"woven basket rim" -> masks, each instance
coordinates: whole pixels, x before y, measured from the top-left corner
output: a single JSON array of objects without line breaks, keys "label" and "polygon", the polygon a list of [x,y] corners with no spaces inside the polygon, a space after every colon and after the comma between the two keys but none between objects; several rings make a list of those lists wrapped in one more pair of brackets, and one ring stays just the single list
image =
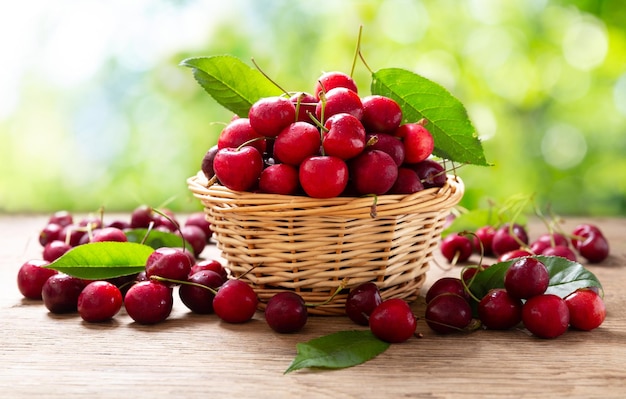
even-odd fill
[{"label": "woven basket rim", "polygon": [[436,211],[443,208],[456,206],[464,194],[464,183],[458,175],[449,175],[444,186],[425,189],[412,194],[384,194],[376,197],[372,196],[352,197],[343,196],[319,199],[306,196],[234,191],[218,184],[208,185],[208,180],[201,170],[196,175],[189,177],[187,183],[190,190],[195,196],[214,207],[219,208],[220,213],[255,214],[266,214],[271,213],[273,217],[291,217],[299,215],[312,215],[321,213],[325,216],[363,217],[375,210],[375,217],[394,217],[408,213]]}]

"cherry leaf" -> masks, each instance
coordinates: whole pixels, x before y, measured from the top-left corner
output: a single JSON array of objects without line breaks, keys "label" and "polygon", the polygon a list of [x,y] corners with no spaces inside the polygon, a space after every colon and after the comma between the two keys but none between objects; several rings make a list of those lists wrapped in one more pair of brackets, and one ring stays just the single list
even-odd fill
[{"label": "cherry leaf", "polygon": [[386,350],[391,345],[381,340],[374,336],[370,330],[353,330],[349,331],[342,331],[311,340],[307,342],[296,344],[297,355],[284,374],[297,370],[305,368],[316,368],[335,369],[351,367],[365,362],[375,357]]},{"label": "cherry leaf", "polygon": [[433,81],[407,70],[399,68],[385,68],[372,73],[371,94],[383,95],[394,99],[400,106],[403,112],[403,121],[418,121],[424,118],[428,121],[427,128],[433,136],[435,143],[434,155],[457,162],[485,166],[489,165],[485,158],[481,142],[463,104],[443,87]]},{"label": "cherry leaf", "polygon": [[89,280],[103,280],[137,273],[145,269],[147,259],[154,249],[146,245],[130,242],[96,242],[76,246],[53,262],[47,267],[72,276]]},{"label": "cherry leaf", "polygon": [[126,230],[125,234],[129,242],[142,243],[156,249],[162,247],[177,247],[181,248],[185,247],[191,250],[191,246],[183,240],[181,236],[173,233],[152,229],[150,230],[143,228]]},{"label": "cherry leaf", "polygon": [[[563,298],[580,288],[592,287],[596,287],[602,290],[602,286],[597,277],[580,263],[556,256],[532,256],[544,264],[548,270],[550,278],[548,288],[545,293],[558,295]],[[476,274],[474,279],[471,283],[470,290],[475,297],[481,299],[490,289],[497,288],[504,288],[504,277],[508,269],[517,259],[497,263]]]},{"label": "cherry leaf", "polygon": [[194,57],[183,60],[180,65],[192,68],[193,76],[203,89],[215,99],[218,103],[241,117],[246,117],[252,104],[261,98],[279,95],[283,92],[257,70],[252,68],[236,57],[229,55],[218,55],[206,57]]}]

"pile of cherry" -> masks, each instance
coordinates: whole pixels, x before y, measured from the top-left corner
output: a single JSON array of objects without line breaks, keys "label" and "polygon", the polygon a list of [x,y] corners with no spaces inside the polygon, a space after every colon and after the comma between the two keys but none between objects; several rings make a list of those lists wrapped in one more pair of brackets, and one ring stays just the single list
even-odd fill
[{"label": "pile of cherry", "polygon": [[[130,317],[139,324],[155,324],[166,320],[172,311],[174,287],[178,287],[178,293],[183,304],[193,312],[200,314],[214,314],[227,323],[242,323],[252,319],[258,308],[258,298],[253,289],[242,280],[229,278],[227,271],[218,260],[198,258],[213,233],[203,213],[192,214],[181,225],[173,213],[156,213],[148,206],[140,206],[131,213],[130,221],[114,221],[103,225],[102,218],[88,218],[75,223],[71,214],[64,211],[55,212],[40,232],[39,240],[43,248],[43,259],[29,260],[20,267],[17,277],[18,288],[24,297],[42,301],[49,312],[58,314],[78,312],[85,322],[105,322],[116,316],[123,306]],[[147,227],[181,235],[193,248],[189,250],[184,248],[162,247],[155,249],[147,259],[145,270],[137,274],[106,280],[89,281],[45,267],[74,247],[92,242],[114,241],[123,242],[128,240],[123,230]],[[365,283],[351,290],[346,303],[346,314],[357,324],[369,326],[379,338],[392,342],[403,342],[415,333],[416,320],[408,304],[399,298],[383,301],[375,283]],[[301,296],[294,292],[286,291],[275,294],[266,304],[264,316],[269,326],[275,331],[281,333],[297,332],[303,328],[308,318],[307,308],[318,304],[305,303]]]},{"label": "pile of cherry", "polygon": [[202,170],[208,179],[214,178],[225,187],[235,191],[251,191],[287,195],[305,195],[316,198],[329,198],[343,195],[350,196],[393,194],[410,194],[426,188],[443,185],[446,180],[445,168],[431,157],[434,146],[434,140],[424,120],[403,123],[403,113],[397,102],[390,98],[379,95],[359,96],[357,87],[352,77],[340,72],[326,72],[318,80],[313,94],[302,92],[291,95],[262,98],[252,105],[246,118],[235,116],[220,133],[217,144],[208,150],[202,162]]},{"label": "pile of cherry", "polygon": [[[531,243],[525,228],[519,224],[507,223],[497,229],[490,226],[481,227],[472,234],[454,233],[448,235],[441,241],[440,248],[443,255],[451,263],[466,262],[473,253],[497,257],[497,262],[512,261],[504,276],[504,288],[493,288],[482,298],[472,298],[469,288],[474,276],[490,266],[484,265],[464,269],[459,277],[444,277],[433,283],[426,295],[426,321],[433,330],[442,334],[478,328],[477,324],[489,329],[508,330],[521,324],[530,332],[541,338],[555,338],[566,332],[569,327],[586,331],[594,329],[602,324],[606,315],[606,307],[596,287],[579,288],[563,298],[546,292],[550,277],[547,267],[532,255],[557,256],[576,261],[578,253],[590,263],[602,262],[609,254],[608,241],[598,227],[590,224],[579,224],[569,237],[557,232],[543,234]],[[472,304],[476,304],[479,324],[473,319]]]}]

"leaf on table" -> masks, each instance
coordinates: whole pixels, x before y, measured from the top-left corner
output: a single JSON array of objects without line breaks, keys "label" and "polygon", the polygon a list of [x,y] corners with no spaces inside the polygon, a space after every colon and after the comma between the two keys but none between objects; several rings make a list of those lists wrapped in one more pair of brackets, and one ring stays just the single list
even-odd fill
[{"label": "leaf on table", "polygon": [[397,101],[403,112],[403,120],[416,122],[424,118],[428,121],[427,128],[433,136],[435,143],[434,155],[457,162],[485,166],[489,165],[485,158],[484,151],[480,140],[463,104],[443,87],[433,81],[407,70],[399,68],[385,68],[372,73],[371,90],[372,94],[384,95]]},{"label": "leaf on table", "polygon": [[[602,285],[595,275],[578,262],[571,261],[565,258],[554,256],[532,256],[544,264],[548,270],[550,276],[549,285],[546,293],[558,295],[563,298],[577,289],[589,287],[596,287],[602,290]],[[504,288],[504,277],[508,269],[517,259],[497,263],[476,274],[474,279],[471,284],[470,289],[473,295],[478,298],[482,298],[490,289],[497,288]]]},{"label": "leaf on table", "polygon": [[142,243],[155,249],[163,247],[172,247],[187,248],[191,250],[191,246],[179,235],[173,233],[152,229],[139,228],[135,229],[126,230],[125,234],[129,242]]},{"label": "leaf on table", "polygon": [[181,65],[192,68],[193,76],[203,89],[220,104],[241,117],[246,117],[252,104],[261,98],[279,95],[283,92],[257,70],[252,68],[236,57],[229,55],[219,55],[206,57],[195,57],[182,60]]},{"label": "leaf on table", "polygon": [[147,259],[154,250],[151,246],[130,242],[96,242],[76,246],[46,267],[77,277],[90,280],[103,280],[137,273],[145,269]]},{"label": "leaf on table", "polygon": [[351,331],[343,331],[331,334],[302,343],[296,345],[297,351],[297,355],[284,374],[297,370],[305,368],[319,368],[334,369],[351,367],[365,362],[375,357],[386,350],[390,344],[379,339],[372,334],[370,330],[355,330]]}]

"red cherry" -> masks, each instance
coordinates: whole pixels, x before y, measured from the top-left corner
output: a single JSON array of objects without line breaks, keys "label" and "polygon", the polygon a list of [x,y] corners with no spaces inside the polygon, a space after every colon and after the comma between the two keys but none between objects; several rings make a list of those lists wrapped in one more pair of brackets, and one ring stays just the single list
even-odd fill
[{"label": "red cherry", "polygon": [[254,315],[256,311],[258,303],[258,299],[253,289],[245,282],[241,280],[227,280],[219,289],[213,300],[213,307],[216,314],[224,321],[230,323],[242,323],[251,319]]},{"label": "red cherry", "polygon": [[564,300],[558,296],[551,294],[543,294],[532,297],[525,302],[522,308],[522,320],[526,328],[535,335],[541,338],[555,338],[565,333],[569,325],[570,317],[568,306]]},{"label": "red cherry", "polygon": [[402,110],[396,101],[387,97],[379,95],[372,95],[362,98],[363,110],[363,114],[362,121],[364,126],[368,132],[373,132],[390,133],[399,127],[402,120]]},{"label": "red cherry", "polygon": [[392,298],[384,301],[373,310],[369,318],[369,325],[372,332],[375,336],[384,341],[392,343],[400,343],[406,341],[414,335],[416,326],[416,319],[411,310],[407,302],[399,298]]},{"label": "red cherry", "polygon": [[591,289],[587,288],[581,288],[565,297],[565,301],[568,307],[570,314],[570,324],[572,327],[580,330],[589,331],[598,327],[604,322],[606,315],[606,307],[603,300],[598,293]]},{"label": "red cherry", "polygon": [[313,95],[309,93],[303,92],[299,92],[301,93],[296,93],[291,96],[290,100],[294,105],[296,109],[296,120],[301,122],[305,122],[310,124],[314,122],[313,121],[311,116],[315,115],[315,111],[318,101],[318,99]]},{"label": "red cherry", "polygon": [[215,173],[220,183],[226,187],[234,191],[250,191],[258,184],[258,180],[263,168],[263,160],[261,155],[255,147],[249,146],[245,146],[239,149],[233,148],[223,148],[218,151],[214,160],[214,167]]},{"label": "red cherry", "polygon": [[398,127],[395,131],[394,134],[402,139],[405,150],[405,162],[412,164],[426,160],[432,153],[434,148],[434,140],[432,135],[422,124],[416,123],[408,123]]},{"label": "red cherry", "polygon": [[343,87],[351,90],[356,93],[358,93],[358,89],[356,84],[352,77],[342,72],[336,71],[332,71],[324,73],[320,76],[316,82],[314,90],[314,94],[317,99],[321,98],[320,97],[320,93],[329,91],[335,88],[339,87]]},{"label": "red cherry", "polygon": [[19,291],[25,298],[42,300],[42,288],[44,284],[49,278],[57,273],[57,271],[46,267],[50,262],[43,260],[29,260],[23,264],[18,271],[17,276],[17,283]]},{"label": "red cherry", "polygon": [[375,150],[367,150],[351,161],[350,166],[350,174],[357,192],[362,195],[372,194],[377,195],[381,195],[387,193],[395,183],[398,176],[398,168],[392,157],[383,151]]},{"label": "red cherry", "polygon": [[327,130],[322,139],[322,145],[326,155],[333,156],[346,160],[354,157],[361,153],[364,149],[366,144],[365,140],[366,136],[365,131],[360,121],[355,117],[346,113],[341,113],[329,117],[324,125]]},{"label": "red cherry", "polygon": [[292,195],[296,193],[299,187],[298,172],[296,167],[286,164],[274,164],[264,169],[261,174],[259,180],[259,191],[265,193],[269,193],[285,195]]},{"label": "red cherry", "polygon": [[266,148],[266,142],[261,134],[260,134],[252,127],[248,118],[239,118],[230,122],[220,133],[217,143],[218,149],[229,148],[238,148],[243,144],[252,140],[256,140],[250,143],[250,145],[256,148],[262,154]]},{"label": "red cherry", "polygon": [[360,98],[357,93],[349,89],[340,87],[332,89],[326,93],[326,101],[321,101],[317,104],[315,113],[318,120],[322,122],[326,121],[330,117],[342,113],[346,113],[352,115],[360,121],[363,115],[363,106]]},{"label": "red cherry", "polygon": [[306,122],[295,122],[282,130],[275,139],[273,149],[274,155],[280,162],[296,166],[300,165],[301,162],[308,157],[313,156],[318,154],[321,146],[321,138],[320,133],[316,127]]},{"label": "red cherry", "polygon": [[299,171],[299,178],[300,184],[308,196],[315,198],[330,198],[335,197],[341,194],[347,185],[349,175],[347,166],[343,160],[339,158],[331,156],[313,156],[304,160],[300,166]]},{"label": "red cherry", "polygon": [[261,135],[268,137],[276,137],[280,132],[284,128],[292,123],[296,121],[296,110],[294,105],[288,98],[282,97],[264,97],[255,102],[250,108],[248,117],[252,128]]}]

